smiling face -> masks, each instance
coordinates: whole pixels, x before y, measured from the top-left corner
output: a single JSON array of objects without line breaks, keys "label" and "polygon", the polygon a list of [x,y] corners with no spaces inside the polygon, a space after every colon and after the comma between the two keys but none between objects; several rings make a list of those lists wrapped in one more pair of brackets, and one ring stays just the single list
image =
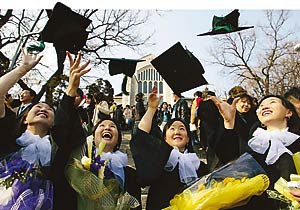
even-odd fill
[{"label": "smiling face", "polygon": [[286,108],[282,103],[281,99],[276,97],[268,97],[262,101],[257,110],[257,115],[261,123],[265,125],[266,126],[268,130],[283,129],[287,128],[287,121],[292,115],[292,111]]},{"label": "smiling face", "polygon": [[249,97],[245,96],[245,97],[240,98],[236,104],[236,108],[238,112],[239,111],[241,113],[245,113],[249,112],[249,111],[251,108],[251,102]]},{"label": "smiling face", "polygon": [[166,131],[165,140],[171,147],[175,146],[182,152],[183,152],[189,140],[189,139],[186,127],[185,126],[181,121],[174,121],[171,125]]},{"label": "smiling face", "polygon": [[95,143],[98,148],[99,143],[102,141],[106,142],[106,145],[104,149],[104,152],[113,152],[113,151],[115,147],[118,143],[119,133],[118,134],[118,129],[116,125],[113,121],[109,120],[103,120],[102,123],[101,121],[95,131]]},{"label": "smiling face", "polygon": [[29,110],[29,111],[24,122],[26,124],[31,125],[29,126],[40,125],[45,126],[45,129],[49,129],[53,126],[54,122],[54,111],[52,107],[45,103],[39,103],[35,105]]}]

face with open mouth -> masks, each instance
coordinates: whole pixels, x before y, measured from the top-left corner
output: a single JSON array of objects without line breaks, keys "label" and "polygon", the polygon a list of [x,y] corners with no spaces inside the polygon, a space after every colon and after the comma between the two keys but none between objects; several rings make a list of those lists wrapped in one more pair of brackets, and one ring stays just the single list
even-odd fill
[{"label": "face with open mouth", "polygon": [[106,145],[104,149],[104,152],[112,152],[117,144],[118,142],[118,130],[116,125],[113,121],[109,120],[103,120],[98,126],[95,132],[95,144],[98,145],[101,141],[105,141],[106,143]]},{"label": "face with open mouth", "polygon": [[182,152],[183,152],[189,140],[187,131],[185,126],[182,122],[178,121],[174,121],[172,125],[167,129],[165,139],[168,144],[173,147],[174,146],[175,146]]},{"label": "face with open mouth", "polygon": [[257,115],[261,123],[268,127],[269,126],[271,126],[275,128],[278,127],[278,129],[281,129],[287,126],[287,118],[291,117],[292,113],[292,112],[283,105],[281,99],[280,99],[276,97],[269,97],[262,101],[257,110]]},{"label": "face with open mouth", "polygon": [[40,124],[38,125],[43,125],[47,128],[51,128],[53,126],[54,122],[54,112],[53,108],[48,105],[49,104],[43,103],[42,102],[33,106],[28,113],[26,118],[25,123],[29,125],[35,125]]}]

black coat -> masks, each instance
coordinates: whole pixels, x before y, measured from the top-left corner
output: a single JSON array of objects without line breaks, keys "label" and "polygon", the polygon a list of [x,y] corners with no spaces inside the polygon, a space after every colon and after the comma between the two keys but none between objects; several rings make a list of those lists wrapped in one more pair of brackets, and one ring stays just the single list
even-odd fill
[{"label": "black coat", "polygon": [[[178,164],[173,171],[169,172],[164,170],[164,167],[168,160],[173,147],[169,146],[166,142],[159,139],[139,129],[138,129],[136,134],[135,134],[130,142],[131,149],[136,168],[139,181],[143,186],[150,186],[148,193],[146,210],[160,210],[169,206],[169,201],[173,198],[175,194],[182,192],[186,186],[186,185],[180,182]],[[202,161],[197,172],[199,177],[207,173],[207,169],[205,164]]]},{"label": "black coat", "polygon": [[175,104],[173,107],[173,112],[175,112],[175,118],[179,118],[183,120],[186,124],[189,124],[190,120],[190,112],[187,102],[183,99],[179,99]]}]

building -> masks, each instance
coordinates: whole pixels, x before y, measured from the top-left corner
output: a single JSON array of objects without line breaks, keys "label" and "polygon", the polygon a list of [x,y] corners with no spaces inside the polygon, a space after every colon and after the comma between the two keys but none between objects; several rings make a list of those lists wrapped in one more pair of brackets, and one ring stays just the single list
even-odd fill
[{"label": "building", "polygon": [[127,104],[131,105],[135,105],[135,95],[140,92],[144,93],[145,103],[148,97],[151,92],[153,87],[156,86],[158,89],[158,95],[162,96],[162,102],[165,101],[168,103],[173,105],[173,92],[158,72],[152,65],[150,62],[156,57],[152,53],[139,59],[146,60],[142,62],[138,62],[134,76],[132,78],[128,77],[126,89],[130,94],[127,96],[122,94],[122,105],[124,108]]}]

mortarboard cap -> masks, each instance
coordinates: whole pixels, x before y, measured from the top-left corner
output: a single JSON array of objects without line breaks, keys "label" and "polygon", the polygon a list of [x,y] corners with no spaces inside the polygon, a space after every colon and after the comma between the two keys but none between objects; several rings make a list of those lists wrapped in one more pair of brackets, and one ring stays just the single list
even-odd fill
[{"label": "mortarboard cap", "polygon": [[109,60],[109,66],[108,64],[109,73],[111,76],[123,73],[125,75],[123,79],[122,86],[122,91],[125,95],[129,95],[129,94],[126,90],[127,80],[127,76],[132,77],[134,75],[136,68],[138,62],[146,61],[144,60],[129,59],[121,58],[101,58],[104,60]]},{"label": "mortarboard cap", "polygon": [[123,73],[124,74],[127,76],[131,77],[134,75],[136,68],[138,62],[146,61],[145,60],[127,59],[123,58],[101,58],[105,60],[109,60],[109,66],[108,64],[109,72],[109,73],[111,76]]},{"label": "mortarboard cap", "polygon": [[236,9],[224,17],[220,17],[214,16],[213,18],[212,27],[212,31],[205,33],[203,33],[196,36],[214,35],[223,34],[239,31],[255,27],[253,26],[238,27],[238,19],[240,15],[239,11]]},{"label": "mortarboard cap", "polygon": [[190,52],[182,47],[181,43],[178,42],[166,51],[150,62],[160,74],[173,91],[175,94],[179,95],[183,92],[202,85],[207,84],[207,82],[203,76],[204,70],[202,65],[198,59]]},{"label": "mortarboard cap", "polygon": [[83,16],[72,11],[70,8],[59,2],[54,6],[54,7],[51,15],[43,30],[39,39],[48,42],[53,43],[53,45],[59,49],[63,50],[67,50],[75,54],[85,45],[88,35],[86,29],[91,22],[92,21]]}]

